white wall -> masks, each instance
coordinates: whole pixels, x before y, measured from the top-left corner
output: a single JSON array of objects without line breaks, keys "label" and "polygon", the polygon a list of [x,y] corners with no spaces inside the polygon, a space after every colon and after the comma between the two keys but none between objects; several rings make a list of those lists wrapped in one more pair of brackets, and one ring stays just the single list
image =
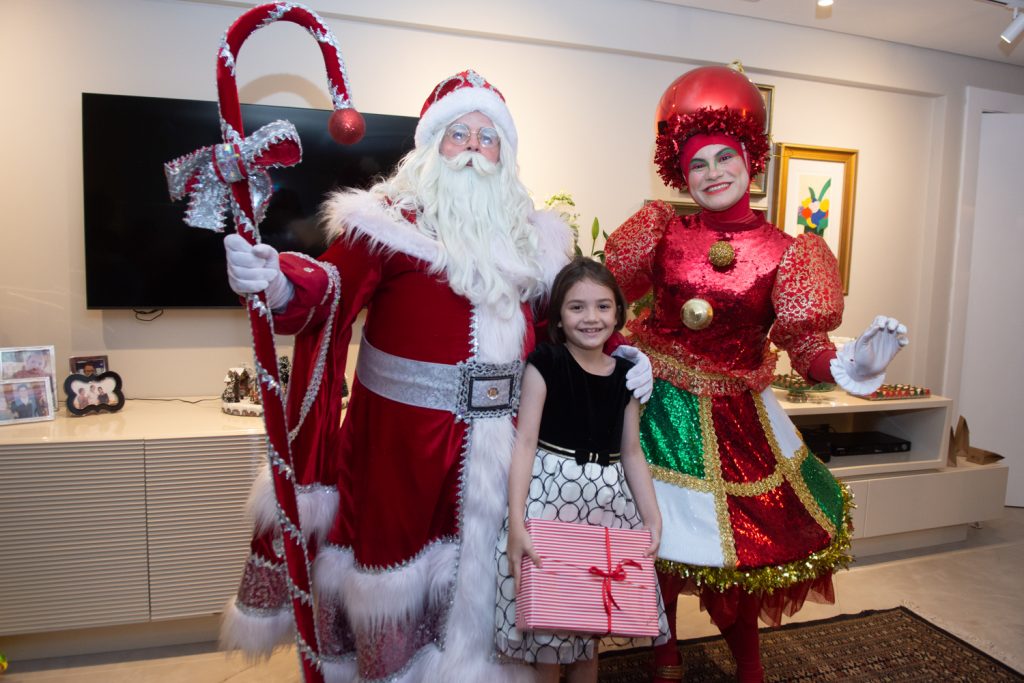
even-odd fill
[{"label": "white wall", "polygon": [[[539,202],[556,191],[568,191],[575,197],[585,226],[597,215],[608,230],[635,211],[646,197],[668,197],[651,165],[653,110],[666,85],[696,65],[742,59],[754,81],[776,85],[774,135],[778,141],[859,149],[860,156],[850,292],[842,335],[854,335],[879,311],[898,316],[912,327],[912,346],[893,364],[892,379],[925,383],[940,392],[945,368],[965,86],[1024,94],[1024,68],[816,30],[639,0],[484,1],[328,0],[307,3],[323,15],[336,34],[350,71],[355,103],[364,112],[416,115],[430,88],[441,78],[472,65],[505,93],[519,128],[521,174]],[[106,352],[131,396],[212,395],[219,391],[224,369],[249,357],[247,328],[242,311],[168,311],[155,322],[141,323],[127,312],[84,310],[80,97],[81,91],[215,100],[214,55],[221,34],[249,3],[171,0],[4,0],[0,45],[4,164],[0,173],[0,347],[55,343],[59,356]],[[293,24],[277,24],[256,32],[240,51],[238,76],[242,101],[328,108],[321,57],[312,40]],[[126,140],[120,155],[146,140]]]}]

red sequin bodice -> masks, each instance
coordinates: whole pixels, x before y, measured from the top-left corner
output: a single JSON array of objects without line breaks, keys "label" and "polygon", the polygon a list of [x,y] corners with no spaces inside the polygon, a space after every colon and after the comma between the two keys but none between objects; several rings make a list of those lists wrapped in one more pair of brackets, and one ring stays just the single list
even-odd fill
[{"label": "red sequin bodice", "polygon": [[[728,232],[710,229],[695,215],[672,220],[654,254],[653,267],[655,302],[653,314],[644,324],[648,331],[677,343],[689,353],[711,361],[721,370],[738,371],[754,371],[763,364],[768,332],[775,318],[771,297],[780,260],[793,238],[767,223],[744,231]],[[698,330],[689,329],[683,324],[680,312],[685,303],[694,297],[709,301],[714,317],[708,327]],[[717,241],[726,241],[733,247],[734,263],[724,268],[713,267],[708,257],[709,249]]]},{"label": "red sequin bodice", "polygon": [[[723,395],[762,390],[771,382],[776,358],[769,350],[769,339],[788,351],[794,368],[804,373],[815,355],[831,347],[826,334],[840,323],[843,305],[836,261],[823,241],[813,235],[789,236],[759,216],[753,216],[740,227],[718,226],[698,214],[679,217],[669,205],[657,201],[641,209],[611,235],[606,245],[607,263],[629,300],[636,300],[652,289],[654,298],[654,309],[627,324],[636,342],[650,355],[655,375],[689,391],[704,395]],[[683,323],[681,308],[694,298],[707,300],[714,312],[709,326],[692,330]],[[733,250],[734,260],[726,266],[714,266],[708,255],[713,243],[727,241]]]}]

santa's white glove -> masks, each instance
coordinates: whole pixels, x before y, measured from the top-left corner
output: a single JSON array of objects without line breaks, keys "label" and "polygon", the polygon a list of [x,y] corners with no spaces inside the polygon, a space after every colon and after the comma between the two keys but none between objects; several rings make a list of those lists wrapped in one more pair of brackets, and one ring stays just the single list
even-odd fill
[{"label": "santa's white glove", "polygon": [[645,354],[633,346],[624,345],[616,348],[611,355],[615,357],[619,357],[634,363],[633,367],[626,374],[626,386],[641,403],[647,403],[653,391],[653,378],[651,362]]},{"label": "santa's white glove", "polygon": [[900,350],[909,343],[906,326],[893,318],[881,315],[876,317],[870,327],[857,339],[844,345],[837,353],[837,357],[831,361],[830,369],[836,382],[845,390],[854,395],[868,395],[877,390],[884,381],[886,367]]},{"label": "santa's white glove", "polygon": [[224,243],[227,260],[227,271],[229,284],[234,292],[241,296],[265,291],[267,303],[272,310],[279,311],[287,307],[294,294],[294,287],[280,269],[278,252],[268,244],[251,245],[237,233],[225,236]]}]

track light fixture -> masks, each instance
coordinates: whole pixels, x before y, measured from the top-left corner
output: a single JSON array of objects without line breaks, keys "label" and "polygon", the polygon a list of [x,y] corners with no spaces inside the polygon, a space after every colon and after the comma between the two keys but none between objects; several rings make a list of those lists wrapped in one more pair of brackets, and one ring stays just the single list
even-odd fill
[{"label": "track light fixture", "polygon": [[1012,44],[1024,31],[1024,0],[987,0],[991,3],[1001,5],[1012,11],[1012,19],[1010,23],[1000,35],[1000,39],[1007,44]]},{"label": "track light fixture", "polygon": [[1013,7],[1013,19],[1004,31],[1000,35],[1001,40],[1008,44],[1013,43],[1024,30],[1024,12],[1022,12],[1020,7]]}]

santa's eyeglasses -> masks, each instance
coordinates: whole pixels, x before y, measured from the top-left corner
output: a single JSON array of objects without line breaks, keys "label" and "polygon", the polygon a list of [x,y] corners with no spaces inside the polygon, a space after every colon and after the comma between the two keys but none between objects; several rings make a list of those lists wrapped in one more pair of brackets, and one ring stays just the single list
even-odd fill
[{"label": "santa's eyeglasses", "polygon": [[[463,123],[452,123],[445,131],[445,138],[452,143],[458,146],[463,147],[468,145],[471,139],[473,132],[469,126]],[[475,131],[480,148],[492,148],[498,146],[500,140],[497,132],[494,128],[488,127],[482,127]]]}]

